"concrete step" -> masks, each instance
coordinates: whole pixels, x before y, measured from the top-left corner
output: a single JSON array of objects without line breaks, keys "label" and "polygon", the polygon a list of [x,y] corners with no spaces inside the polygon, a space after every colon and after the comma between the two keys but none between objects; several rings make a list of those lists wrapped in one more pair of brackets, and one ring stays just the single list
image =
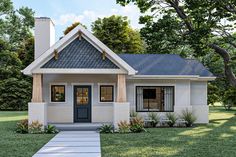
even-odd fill
[{"label": "concrete step", "polygon": [[51,123],[51,125],[53,125],[60,131],[99,131],[99,128],[104,124],[109,124],[107,123],[80,123],[64,124],[57,124]]}]

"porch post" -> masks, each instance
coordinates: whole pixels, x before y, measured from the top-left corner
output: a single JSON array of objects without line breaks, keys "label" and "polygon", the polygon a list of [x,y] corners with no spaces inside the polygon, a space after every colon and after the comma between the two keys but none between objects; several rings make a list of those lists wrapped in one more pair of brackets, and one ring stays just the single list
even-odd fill
[{"label": "porch post", "polygon": [[113,122],[115,129],[118,129],[118,123],[121,121],[125,121],[129,122],[130,114],[130,105],[128,101],[127,103],[126,88],[127,90],[126,81],[126,75],[124,74],[118,74],[117,79],[117,98],[115,103],[114,101],[113,110]]},{"label": "porch post", "polygon": [[117,79],[117,102],[126,102],[126,78],[124,74],[118,74]]},{"label": "porch post", "polygon": [[33,74],[33,78],[32,95],[32,99],[30,103],[28,105],[28,121],[30,125],[33,121],[37,121],[45,126],[47,125],[47,103],[43,102],[43,79],[42,74]]},{"label": "porch post", "polygon": [[32,97],[32,102],[43,102],[42,97],[42,74],[33,74],[33,82]]}]

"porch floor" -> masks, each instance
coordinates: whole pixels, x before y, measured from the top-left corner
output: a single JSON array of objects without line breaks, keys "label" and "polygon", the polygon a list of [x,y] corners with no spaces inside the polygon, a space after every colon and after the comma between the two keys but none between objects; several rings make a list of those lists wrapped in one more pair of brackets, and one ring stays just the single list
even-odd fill
[{"label": "porch floor", "polygon": [[63,131],[98,131],[98,130],[102,125],[107,124],[113,124],[111,123],[50,123],[50,124],[55,126],[58,130]]}]

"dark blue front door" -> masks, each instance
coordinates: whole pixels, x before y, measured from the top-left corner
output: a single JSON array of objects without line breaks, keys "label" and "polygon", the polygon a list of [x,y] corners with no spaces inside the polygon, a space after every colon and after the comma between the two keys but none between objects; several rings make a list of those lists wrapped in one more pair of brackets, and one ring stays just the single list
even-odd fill
[{"label": "dark blue front door", "polygon": [[91,122],[91,86],[85,85],[80,85],[78,86],[74,86],[74,122]]}]

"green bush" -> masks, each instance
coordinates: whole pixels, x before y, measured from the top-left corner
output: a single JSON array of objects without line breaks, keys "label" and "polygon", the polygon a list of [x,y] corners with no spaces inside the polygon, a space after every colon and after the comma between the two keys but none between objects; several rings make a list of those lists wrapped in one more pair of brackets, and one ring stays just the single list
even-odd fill
[{"label": "green bush", "polygon": [[156,113],[152,112],[151,111],[148,115],[149,120],[151,120],[151,123],[152,127],[156,127],[156,126],[160,121],[160,116]]},{"label": "green bush", "polygon": [[138,113],[134,111],[132,111],[131,110],[130,115],[131,118],[138,117]]},{"label": "green bush", "polygon": [[173,127],[178,119],[175,113],[169,113],[171,112],[167,113],[166,112],[166,116],[168,120],[168,122],[167,123],[169,127]]},{"label": "green bush", "polygon": [[223,104],[226,110],[230,110],[233,106],[236,106],[236,88],[232,87],[231,86],[228,90],[227,88],[227,92],[226,90],[223,97]]},{"label": "green bush", "polygon": [[126,121],[120,121],[118,124],[119,129],[119,133],[129,133],[130,131],[130,124]]},{"label": "green bush", "polygon": [[102,133],[112,133],[113,131],[114,130],[112,125],[110,124],[106,124],[102,125],[99,129],[99,132]]},{"label": "green bush", "polygon": [[54,134],[59,132],[56,128],[55,126],[51,125],[47,125],[47,127],[45,129],[45,133],[50,134]]},{"label": "green bush", "polygon": [[16,128],[16,132],[19,133],[25,134],[28,133],[28,119],[23,119],[25,120],[21,120],[21,121],[17,123]]},{"label": "green bush", "polygon": [[32,134],[36,134],[43,133],[43,128],[42,130],[43,126],[40,122],[39,124],[39,121],[34,121],[29,125],[29,129],[28,132]]},{"label": "green bush", "polygon": [[193,115],[193,112],[192,112],[187,109],[182,111],[182,115],[180,117],[186,121],[185,124],[187,127],[191,127],[196,120],[197,119],[196,116]]},{"label": "green bush", "polygon": [[133,118],[130,122],[130,128],[131,132],[138,133],[144,131],[145,131],[144,126],[144,122],[142,118],[140,117],[137,117]]}]

